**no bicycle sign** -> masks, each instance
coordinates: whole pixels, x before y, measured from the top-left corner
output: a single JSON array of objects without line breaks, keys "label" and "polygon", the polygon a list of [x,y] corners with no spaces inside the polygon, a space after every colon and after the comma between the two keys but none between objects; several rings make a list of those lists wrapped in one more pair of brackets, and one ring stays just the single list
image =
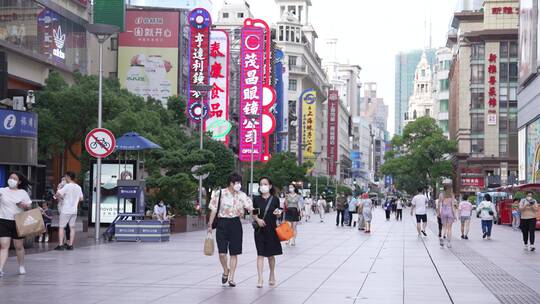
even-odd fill
[{"label": "no bicycle sign", "polygon": [[89,132],[85,140],[85,147],[88,153],[92,156],[96,158],[104,158],[110,155],[115,150],[116,146],[116,141],[114,135],[109,130],[101,128],[96,128]]}]

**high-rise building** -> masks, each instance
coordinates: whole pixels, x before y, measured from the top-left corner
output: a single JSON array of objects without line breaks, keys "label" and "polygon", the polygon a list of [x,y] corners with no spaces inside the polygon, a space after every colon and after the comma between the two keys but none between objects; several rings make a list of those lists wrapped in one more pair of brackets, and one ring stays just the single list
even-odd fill
[{"label": "high-rise building", "polygon": [[413,86],[413,93],[409,99],[408,109],[404,116],[404,121],[405,125],[423,116],[433,117],[434,97],[432,69],[430,64],[429,64],[425,53],[423,53],[415,71]]},{"label": "high-rise building", "polygon": [[517,111],[518,68],[518,30],[519,0],[486,0],[482,10],[455,12],[451,23],[455,30],[448,36],[448,45],[452,48],[454,56],[451,66],[449,78],[450,83],[449,106],[450,137],[458,142],[458,151],[452,158],[457,177],[456,186],[460,193],[471,193],[502,185],[517,183],[518,161]]},{"label": "high-rise building", "polygon": [[436,58],[436,49],[428,49],[424,50],[415,50],[407,52],[401,52],[396,55],[395,62],[395,134],[401,134],[404,126],[405,113],[408,111],[409,105],[409,99],[413,93],[413,85],[416,68],[422,56],[422,53],[425,52],[428,63],[432,66],[434,65]]},{"label": "high-rise building", "polygon": [[385,131],[387,130],[388,110],[388,106],[384,102],[383,98],[377,97],[377,83],[371,82],[367,82],[363,84],[364,94],[361,104],[361,116],[369,122],[367,123],[374,125],[380,130]]},{"label": "high-rise building", "polygon": [[452,61],[452,51],[448,48],[439,48],[436,53],[437,61],[434,71],[435,102],[434,109],[434,117],[437,121],[439,126],[442,129],[445,136],[449,137],[448,127],[449,117],[448,113],[449,107],[449,78],[450,65]]}]

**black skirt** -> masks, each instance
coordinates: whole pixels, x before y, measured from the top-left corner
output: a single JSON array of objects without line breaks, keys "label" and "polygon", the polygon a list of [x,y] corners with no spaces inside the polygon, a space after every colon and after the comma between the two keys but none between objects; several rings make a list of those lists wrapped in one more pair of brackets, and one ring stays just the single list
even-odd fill
[{"label": "black skirt", "polygon": [[0,237],[8,237],[14,239],[22,239],[25,237],[19,237],[17,233],[15,221],[14,220],[0,219]]},{"label": "black skirt", "polygon": [[[277,226],[276,223],[277,217],[272,213],[277,209],[279,209],[279,201],[277,198],[273,198],[267,213],[264,219],[266,226],[255,229],[254,234],[254,238],[258,256],[269,257],[283,254],[282,251],[281,243],[277,235],[275,230]],[[258,196],[254,198],[254,207],[260,209],[262,213],[264,213],[268,200]],[[263,214],[261,214],[260,213],[259,218],[262,218]]]},{"label": "black skirt", "polygon": [[288,208],[286,211],[285,216],[285,220],[291,222],[299,222],[300,220],[300,213],[298,209],[299,208]]}]

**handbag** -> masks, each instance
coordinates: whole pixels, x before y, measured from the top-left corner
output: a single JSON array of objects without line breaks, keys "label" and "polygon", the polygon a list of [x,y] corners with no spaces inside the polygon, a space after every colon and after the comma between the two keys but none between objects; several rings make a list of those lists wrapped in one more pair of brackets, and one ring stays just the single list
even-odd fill
[{"label": "handbag", "polygon": [[24,212],[15,215],[15,221],[17,233],[19,237],[36,236],[42,234],[46,231],[43,219],[41,212],[39,208],[37,208]]},{"label": "handbag", "polygon": [[216,229],[217,227],[218,222],[219,214],[221,203],[221,197],[222,191],[220,188],[218,203],[218,207],[216,213],[216,215],[211,225],[212,229]]},{"label": "handbag", "polygon": [[280,241],[287,241],[293,238],[294,236],[294,229],[293,231],[292,226],[288,221],[284,221],[283,223],[278,226],[275,230],[278,237]]},{"label": "handbag", "polygon": [[[263,215],[262,219],[264,220],[271,204],[272,202],[273,197],[271,196],[268,202]],[[255,220],[253,222],[252,220],[252,225],[255,230],[261,228]]]},{"label": "handbag", "polygon": [[214,241],[213,237],[211,233],[208,233],[204,243],[204,254],[207,256],[212,256],[214,253],[215,248],[214,247]]}]

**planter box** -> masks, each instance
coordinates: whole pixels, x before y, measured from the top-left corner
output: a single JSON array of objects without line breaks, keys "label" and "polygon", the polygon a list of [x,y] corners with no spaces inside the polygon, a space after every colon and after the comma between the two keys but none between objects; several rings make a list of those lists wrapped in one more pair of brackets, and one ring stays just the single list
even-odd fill
[{"label": "planter box", "polygon": [[116,241],[130,241],[134,242],[139,241],[139,225],[138,221],[133,221],[128,220],[124,221],[120,221],[116,222],[115,227],[115,237]]},{"label": "planter box", "polygon": [[203,216],[180,216],[176,217],[171,220],[171,233],[178,233],[206,230],[206,216],[202,215]]},{"label": "planter box", "polygon": [[139,241],[144,242],[162,242],[169,241],[170,237],[170,222],[168,221],[161,222],[156,220],[128,220],[124,221],[118,221],[115,225],[115,237],[117,241],[130,241],[135,242]]}]

